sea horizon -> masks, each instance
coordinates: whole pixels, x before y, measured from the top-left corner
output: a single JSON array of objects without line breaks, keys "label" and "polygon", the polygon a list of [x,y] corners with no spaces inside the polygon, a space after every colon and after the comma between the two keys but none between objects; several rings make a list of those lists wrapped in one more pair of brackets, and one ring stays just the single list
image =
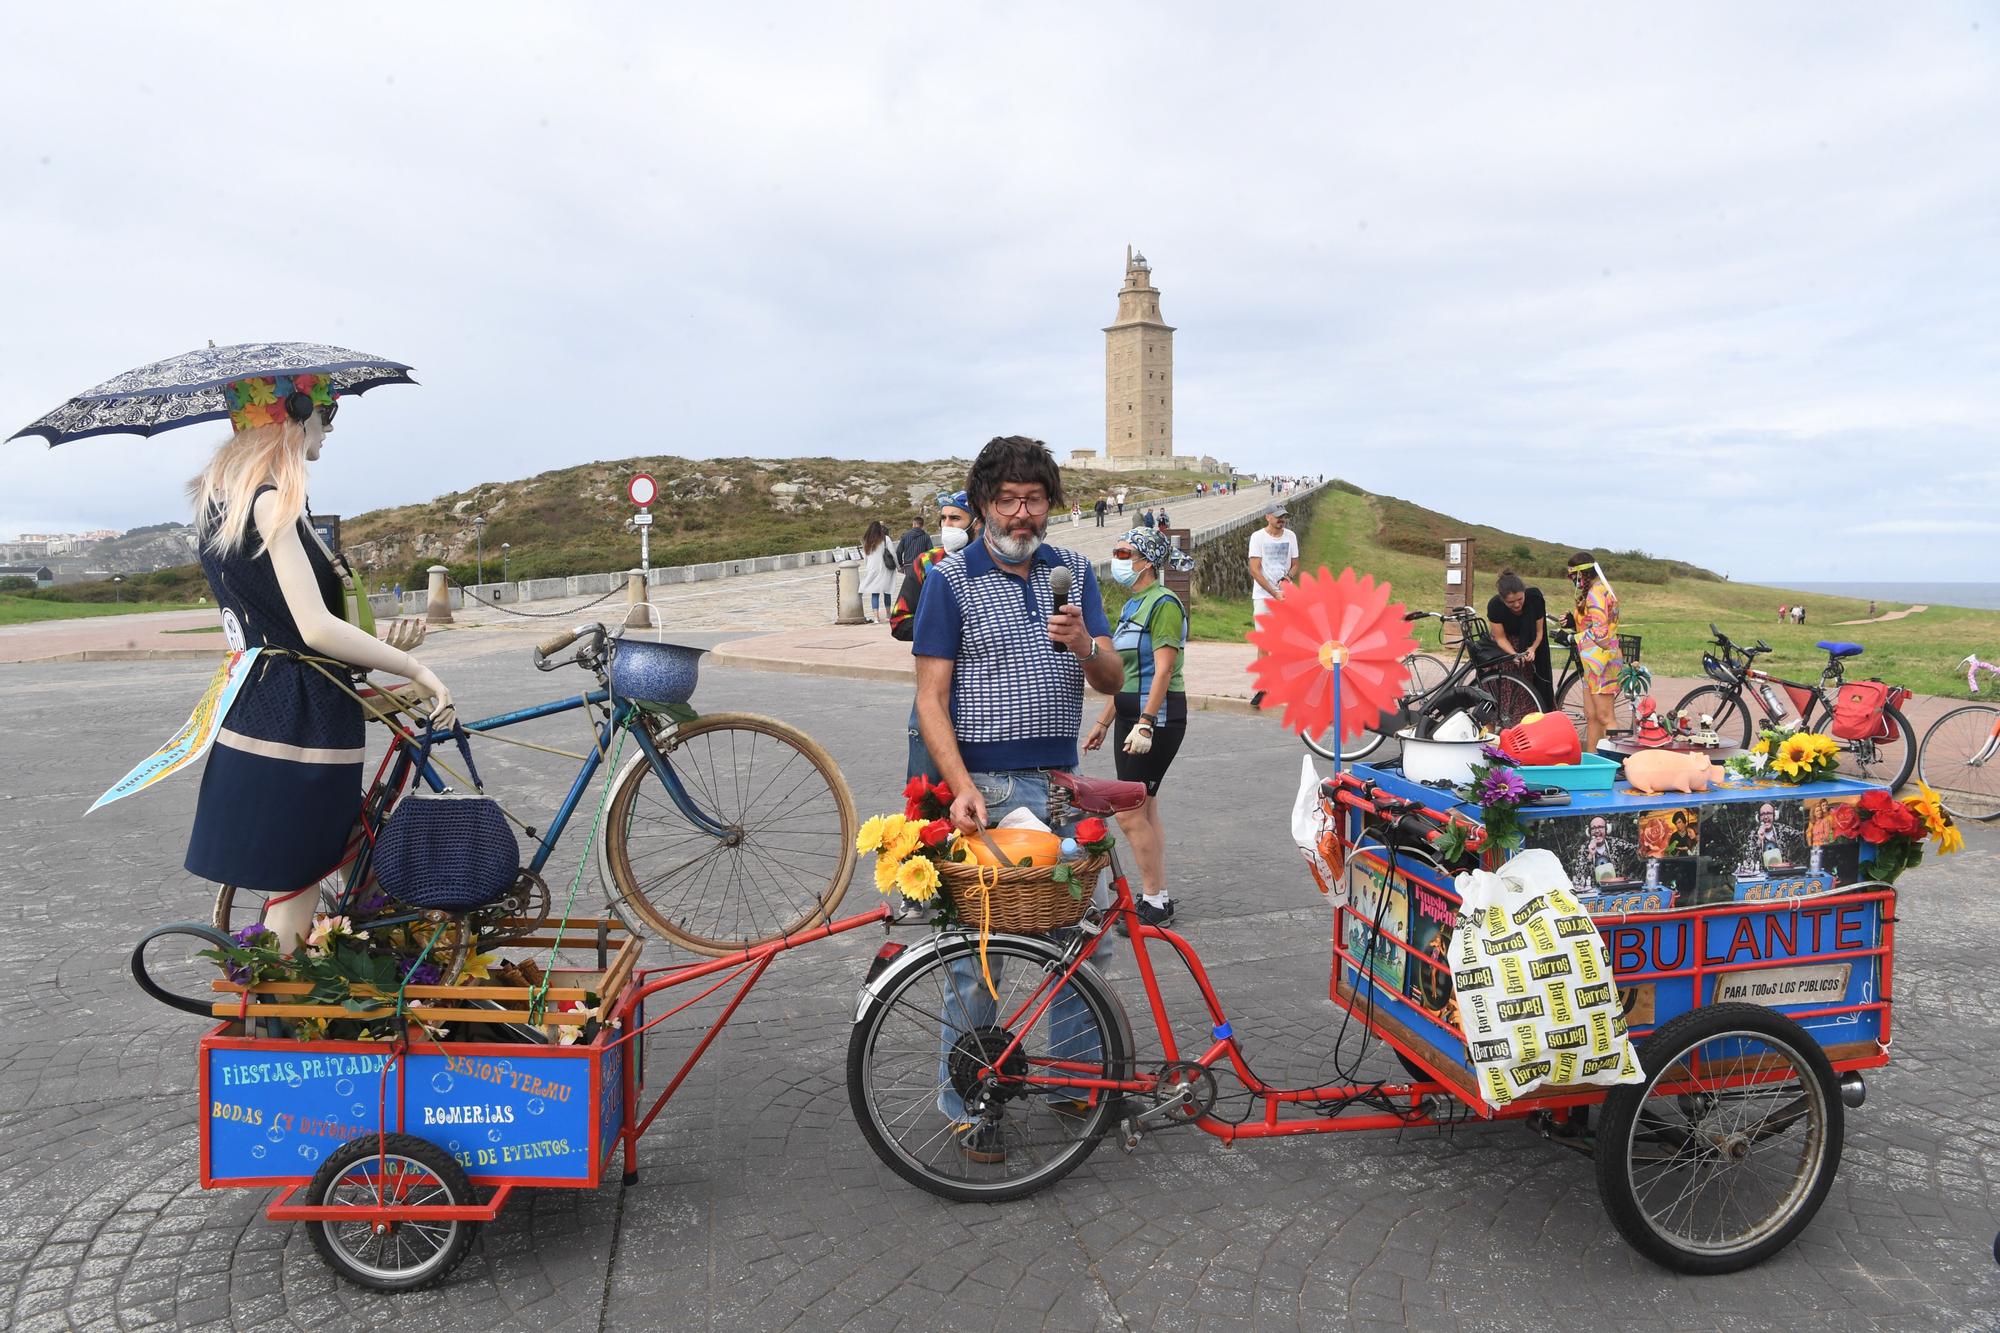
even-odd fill
[{"label": "sea horizon", "polygon": [[1935,605],[1979,609],[2000,610],[2000,583],[1962,581],[1800,581],[1755,578],[1734,581],[1758,584],[1778,589],[1872,600],[1885,603]]}]

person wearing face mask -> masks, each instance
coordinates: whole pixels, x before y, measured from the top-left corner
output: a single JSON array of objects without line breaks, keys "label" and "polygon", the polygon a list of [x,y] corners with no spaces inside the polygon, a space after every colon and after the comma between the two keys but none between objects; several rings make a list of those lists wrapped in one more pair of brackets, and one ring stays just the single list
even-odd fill
[{"label": "person wearing face mask", "polygon": [[1131,842],[1144,890],[1136,910],[1143,924],[1162,927],[1172,922],[1176,907],[1165,886],[1164,833],[1157,797],[1159,787],[1180,748],[1185,733],[1187,707],[1182,665],[1187,634],[1186,609],[1158,578],[1164,569],[1190,570],[1195,562],[1156,531],[1139,528],[1128,532],[1112,552],[1111,578],[1130,592],[1113,631],[1113,642],[1124,667],[1124,682],[1084,740],[1085,751],[1099,750],[1115,726],[1114,762],[1119,780],[1144,783],[1150,796],[1144,806],[1116,817]]},{"label": "person wearing face mask", "polygon": [[[927,575],[937,563],[964,549],[974,535],[975,527],[968,496],[964,490],[938,494],[940,546],[918,553],[911,561],[890,616],[891,636],[906,643],[913,639],[916,614]],[[922,740],[914,701],[909,718],[909,745],[905,780],[921,774],[934,781],[942,779]]]},{"label": "person wearing face mask", "polygon": [[231,649],[263,649],[215,738],[203,773],[184,867],[199,877],[267,895],[263,919],[285,952],[297,947],[319,905],[312,887],[340,861],[359,810],[365,749],[362,705],[335,679],[355,670],[378,670],[408,677],[429,700],[432,724],[447,727],[454,717],[451,695],[436,675],[405,651],[423,637],[409,621],[392,622],[379,639],[345,620],[346,596],[332,556],[305,520],[307,464],[318,458],[338,406],[325,376],[301,374],[238,380],[224,387],[234,430],[190,486],[200,559]]},{"label": "person wearing face mask", "polygon": [[[982,521],[980,540],[933,566],[917,611],[913,638],[919,723],[924,742],[952,796],[949,819],[959,831],[972,835],[1023,809],[1063,836],[1076,828],[1073,811],[1050,809],[1050,772],[1075,768],[1085,685],[1107,694],[1117,691],[1125,674],[1112,645],[1094,568],[1084,555],[1046,543],[1051,511],[1064,503],[1060,471],[1044,442],[1015,435],[989,440],[969,470],[966,489],[972,510]],[[941,998],[937,1110],[952,1120],[951,1134],[968,1161],[991,1165],[1014,1151],[1036,1152],[1037,1116],[1075,1113],[1075,1109],[1037,1108],[996,1099],[975,1113],[965,1102],[951,1075],[951,1053],[964,1034],[991,1026],[999,1015],[975,958],[951,969],[951,993]],[[1084,1002],[1064,987],[1047,1011],[1053,1047],[1084,1066],[1103,1056]],[[1052,573],[1067,570],[1068,596],[1058,608]],[[1110,906],[1109,892],[1101,885],[1092,896],[1096,907]],[[996,985],[1007,984],[998,960],[993,960]]]}]

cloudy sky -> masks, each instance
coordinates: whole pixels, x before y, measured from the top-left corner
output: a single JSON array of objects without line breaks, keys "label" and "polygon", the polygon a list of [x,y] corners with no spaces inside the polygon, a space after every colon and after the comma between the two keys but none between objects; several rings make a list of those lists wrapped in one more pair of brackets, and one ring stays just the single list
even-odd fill
[{"label": "cloudy sky", "polygon": [[[968,453],[994,433],[1032,432],[1063,451],[1103,442],[1102,349],[1128,242],[1149,254],[1176,337],[1178,446],[1260,471],[1320,471],[1552,540],[1679,555],[1743,577],[1990,579],[2000,510],[2000,9],[1984,4],[1217,6],[348,5],[318,8],[73,4],[12,8],[0,67],[0,434],[117,371],[213,340],[326,340],[412,362],[424,387],[384,390],[348,407],[314,479],[316,507],[348,512],[576,462],[648,452],[908,458]],[[179,517],[181,487],[216,436],[201,427],[152,440],[0,444],[0,537]]]}]

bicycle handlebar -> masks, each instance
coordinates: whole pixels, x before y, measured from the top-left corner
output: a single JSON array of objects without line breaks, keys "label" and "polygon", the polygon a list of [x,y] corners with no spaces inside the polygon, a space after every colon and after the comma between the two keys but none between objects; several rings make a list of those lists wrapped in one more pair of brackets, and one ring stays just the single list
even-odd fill
[{"label": "bicycle handlebar", "polygon": [[552,670],[562,663],[550,663],[548,658],[586,637],[601,641],[606,632],[602,623],[592,623],[580,624],[568,630],[553,634],[536,645],[533,652],[533,662],[537,669],[544,671]]}]

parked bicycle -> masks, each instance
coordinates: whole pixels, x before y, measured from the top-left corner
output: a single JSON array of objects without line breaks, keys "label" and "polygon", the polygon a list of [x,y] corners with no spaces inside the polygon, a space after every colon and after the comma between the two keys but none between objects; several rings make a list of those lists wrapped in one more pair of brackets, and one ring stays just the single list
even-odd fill
[{"label": "parked bicycle", "polygon": [[1968,692],[1973,697],[1980,695],[1981,687],[1978,677],[1981,672],[2000,677],[2000,664],[1987,662],[1978,658],[1976,654],[1969,654],[1957,665],[1965,672]]},{"label": "parked bicycle", "polygon": [[[1347,742],[1337,755],[1342,762],[1354,762],[1373,754],[1391,734],[1411,726],[1419,736],[1454,712],[1467,711],[1476,723],[1495,732],[1514,725],[1527,715],[1544,710],[1545,704],[1526,675],[1512,668],[1513,658],[1494,641],[1486,621],[1464,605],[1443,613],[1415,610],[1406,612],[1405,621],[1438,620],[1441,647],[1446,623],[1457,626],[1456,656],[1446,668],[1426,653],[1413,654],[1402,660],[1411,677],[1398,709]],[[1335,759],[1334,740],[1328,735],[1303,737],[1308,748],[1323,758]]]},{"label": "parked bicycle", "polygon": [[[1580,738],[1588,737],[1588,723],[1584,702],[1588,690],[1580,656],[1576,648],[1574,628],[1563,618],[1547,617],[1549,642],[1565,649],[1567,656],[1563,669],[1557,674],[1553,704],[1570,719]],[[1635,693],[1621,685],[1615,700],[1611,734],[1631,734],[1635,725],[1635,702],[1644,692]],[[1640,665],[1642,636],[1635,634],[1620,634],[1619,639],[1622,656],[1628,667]]]},{"label": "parked bicycle", "polygon": [[1846,776],[1884,783],[1893,790],[1902,787],[1916,765],[1916,744],[1899,706],[1909,691],[1877,682],[1883,695],[1873,724],[1855,735],[1836,710],[1836,695],[1847,682],[1844,663],[1864,653],[1863,646],[1846,641],[1819,641],[1817,646],[1827,653],[1827,661],[1815,683],[1786,680],[1755,667],[1755,659],[1773,651],[1762,639],[1747,647],[1733,643],[1711,622],[1713,641],[1721,655],[1703,652],[1703,671],[1716,682],[1690,691],[1676,706],[1685,713],[1709,715],[1720,738],[1747,748],[1753,739],[1753,710],[1760,719],[1757,728],[1798,725],[1833,736],[1839,744],[1838,770]]},{"label": "parked bicycle", "polygon": [[[373,876],[374,839],[402,795],[418,780],[435,791],[447,791],[448,763],[425,755],[420,726],[396,721],[410,704],[394,691],[363,690],[372,718],[388,721],[395,731],[365,797],[345,859],[316,886],[325,913],[350,917],[356,930],[432,921],[445,933],[432,948],[441,971],[455,972],[470,950],[533,932],[549,914],[550,893],[543,876],[556,846],[623,736],[637,746],[610,782],[595,843],[596,867],[613,911],[633,929],[710,958],[729,955],[807,930],[828,919],[846,891],[855,861],[856,818],[851,794],[834,760],[806,734],[776,719],[745,713],[696,714],[685,702],[695,683],[697,650],[610,637],[602,624],[589,624],[552,636],[533,650],[538,670],[574,665],[597,677],[597,689],[461,725],[475,736],[580,709],[591,719],[594,743],[588,754],[529,745],[579,762],[575,778],[543,830],[525,829],[533,850],[514,890],[490,907],[468,914],[421,912],[385,900]],[[225,884],[218,889],[210,926],[174,925],[149,933],[132,955],[134,978],[155,998],[192,1012],[209,1013],[214,965],[193,962],[196,953],[262,919],[268,895]]]},{"label": "parked bicycle", "polygon": [[1936,791],[1946,810],[1958,821],[1989,822],[2000,817],[2000,706],[1984,703],[1970,703],[1951,709],[1929,727],[1918,750],[1916,771],[1921,780]]}]

